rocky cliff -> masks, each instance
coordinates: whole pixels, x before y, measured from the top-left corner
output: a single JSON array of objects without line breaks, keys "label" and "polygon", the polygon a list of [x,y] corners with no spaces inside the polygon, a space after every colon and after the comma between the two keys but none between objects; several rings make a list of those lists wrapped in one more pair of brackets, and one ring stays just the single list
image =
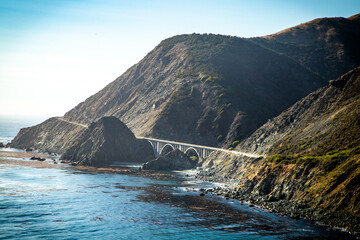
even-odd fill
[{"label": "rocky cliff", "polygon": [[142,165],[142,169],[145,170],[169,171],[172,170],[186,170],[194,168],[198,161],[194,159],[193,161],[189,156],[188,156],[182,152],[178,149],[176,149],[169,152],[163,156],[161,156],[155,159],[145,163]]},{"label": "rocky cliff", "polygon": [[360,47],[358,43],[360,40],[360,15],[358,14],[348,18],[320,18],[282,31],[278,33],[259,38],[252,38],[253,41],[277,52],[287,55],[321,77],[327,80],[336,79],[343,74],[360,65]]},{"label": "rocky cliff", "polygon": [[61,157],[61,159],[72,161],[80,165],[95,166],[104,166],[116,162],[131,162],[142,163],[154,158],[153,148],[149,142],[143,139],[137,139],[128,127],[118,119],[114,117],[104,117],[90,125],[68,148]]},{"label": "rocky cliff", "polygon": [[203,166],[205,170],[205,176],[211,176],[217,179],[224,177],[241,180],[242,184],[238,186],[243,192],[249,193],[275,201],[284,200],[301,202],[308,206],[322,208],[327,210],[345,213],[360,217],[360,120],[360,67],[358,67],[304,98],[275,118],[266,123],[247,139],[241,142],[237,148],[242,150],[265,154],[265,158],[253,160],[244,159],[234,156],[220,156],[220,159],[207,159]]},{"label": "rocky cliff", "polygon": [[23,149],[30,148],[45,152],[58,153],[62,154],[86,129],[86,126],[65,121],[60,118],[53,117],[47,120],[42,123],[32,127],[26,128],[21,129],[17,135],[12,141],[10,145],[17,148]]},{"label": "rocky cliff", "polygon": [[328,86],[322,88],[312,93],[299,101],[294,105],[275,118],[265,124],[256,131],[248,138],[239,144],[237,148],[245,151],[268,155],[277,154],[293,155],[297,154],[308,155],[322,155],[333,151],[350,148],[360,144],[360,132],[358,119],[360,119],[359,105],[360,91],[360,68],[356,68],[338,79],[330,82]]},{"label": "rocky cliff", "polygon": [[[277,122],[286,119],[295,119],[297,124],[291,123],[283,125],[286,133],[268,149],[268,166],[264,166],[261,171],[268,171],[272,169],[272,174],[268,175],[268,180],[263,179],[264,174],[259,173],[255,178],[260,187],[264,182],[269,186],[268,193],[280,193],[285,191],[267,180],[285,182],[277,177],[283,175],[284,171],[302,172],[298,174],[290,174],[288,181],[295,176],[300,176],[296,179],[303,184],[294,182],[293,186],[299,188],[295,191],[289,191],[296,195],[288,197],[294,199],[303,199],[314,205],[338,211],[345,211],[360,216],[360,183],[359,179],[360,167],[360,68],[356,68],[335,81],[331,82],[329,86],[325,87],[303,99],[292,108],[273,121]],[[310,106],[306,105],[311,102]]]}]

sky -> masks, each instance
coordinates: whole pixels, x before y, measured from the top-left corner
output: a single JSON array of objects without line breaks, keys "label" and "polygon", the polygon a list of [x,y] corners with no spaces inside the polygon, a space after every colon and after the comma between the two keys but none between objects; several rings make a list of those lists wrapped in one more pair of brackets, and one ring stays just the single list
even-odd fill
[{"label": "sky", "polygon": [[0,116],[35,116],[44,118],[61,115],[100,90],[138,62],[164,39],[180,34],[203,33],[210,33],[244,37],[251,37],[267,35],[321,17],[347,17],[360,13],[360,0],[250,0],[175,0],[169,1],[155,0],[6,0],[0,0]]}]

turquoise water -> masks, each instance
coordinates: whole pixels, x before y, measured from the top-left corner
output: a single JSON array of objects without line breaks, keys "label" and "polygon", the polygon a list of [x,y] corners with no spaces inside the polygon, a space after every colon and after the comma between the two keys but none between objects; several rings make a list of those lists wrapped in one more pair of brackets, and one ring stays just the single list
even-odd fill
[{"label": "turquoise water", "polygon": [[10,142],[17,134],[21,128],[29,127],[40,123],[44,120],[46,119],[42,118],[32,118],[26,117],[28,118],[21,117],[17,117],[1,116],[0,114],[0,143],[6,144]]},{"label": "turquoise water", "polygon": [[119,174],[106,174],[78,171],[67,167],[51,168],[37,168],[14,165],[8,165],[0,164],[0,239],[7,239],[310,239],[348,239],[346,235],[315,226],[307,222],[265,212],[257,208],[250,208],[245,204],[215,196],[209,196],[201,197],[198,193],[185,190],[203,186],[204,183],[189,180],[181,176],[164,180]]},{"label": "turquoise water", "polygon": [[[203,187],[213,187],[211,184],[189,179],[181,175],[172,174],[160,176],[156,174],[144,177],[138,175],[108,174],[79,171],[65,165],[58,164],[51,168],[39,168],[28,166],[2,163],[0,158],[0,239],[351,239],[350,235],[336,231],[331,231],[308,222],[266,212],[258,208],[254,208],[233,200],[226,200],[220,197],[211,195],[201,196],[196,192],[191,190]],[[0,138],[5,136],[1,129],[5,129],[6,135],[15,129],[0,128]],[[10,158],[16,161],[31,161],[26,159]]]}]

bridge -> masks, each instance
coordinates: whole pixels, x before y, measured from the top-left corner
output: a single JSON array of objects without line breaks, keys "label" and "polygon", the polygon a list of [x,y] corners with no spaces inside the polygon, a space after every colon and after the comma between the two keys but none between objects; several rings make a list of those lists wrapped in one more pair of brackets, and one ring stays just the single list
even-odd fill
[{"label": "bridge", "polygon": [[151,144],[153,148],[155,156],[157,157],[162,156],[169,152],[173,150],[178,149],[189,156],[194,156],[198,158],[199,159],[204,159],[210,155],[212,153],[218,151],[225,152],[248,157],[256,158],[260,157],[260,155],[252,154],[241,152],[212,147],[192,144],[180,142],[159,139],[140,137],[136,137],[139,139],[144,139],[148,140]]},{"label": "bridge", "polygon": [[[183,152],[189,156],[194,156],[199,159],[204,159],[214,152],[218,151],[230,153],[237,155],[245,156],[255,158],[261,157],[261,155],[252,154],[248,153],[229,150],[218,148],[206,146],[192,144],[180,142],[159,139],[140,137],[136,137],[139,139],[145,139],[149,141],[153,147],[154,153],[156,157],[162,156],[169,152],[173,150],[178,149]],[[76,125],[82,127],[86,128],[89,126],[82,124],[66,120],[60,117],[56,118],[61,121]]]}]

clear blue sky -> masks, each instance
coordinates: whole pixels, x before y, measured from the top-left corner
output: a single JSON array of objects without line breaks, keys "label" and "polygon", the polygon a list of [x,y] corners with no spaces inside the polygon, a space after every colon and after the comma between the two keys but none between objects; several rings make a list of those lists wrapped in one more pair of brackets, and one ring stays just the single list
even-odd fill
[{"label": "clear blue sky", "polygon": [[129,1],[113,0],[0,0],[0,115],[15,115],[60,116],[85,99],[98,91],[140,60],[162,40],[175,35],[187,33],[211,33],[247,37],[267,35],[316,18],[325,17],[348,17],[360,12],[360,0],[245,0],[199,0],[164,1],[160,0],[135,0]]}]

